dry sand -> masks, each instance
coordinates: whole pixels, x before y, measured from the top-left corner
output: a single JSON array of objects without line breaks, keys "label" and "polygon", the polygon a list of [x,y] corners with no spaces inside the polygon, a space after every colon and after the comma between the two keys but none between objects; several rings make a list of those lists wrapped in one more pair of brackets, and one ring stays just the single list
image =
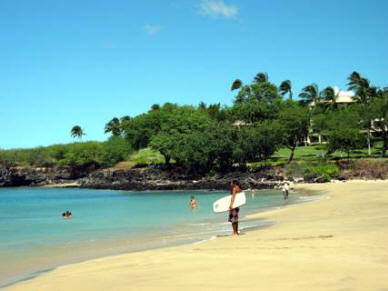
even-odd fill
[{"label": "dry sand", "polygon": [[296,189],[325,191],[327,197],[322,200],[254,215],[257,218],[276,221],[274,226],[249,232],[238,237],[225,237],[199,244],[147,251],[104,258],[61,267],[40,277],[11,286],[7,290],[137,290],[315,290],[388,290],[388,181],[373,182],[353,181],[352,182],[309,185],[296,185]]}]

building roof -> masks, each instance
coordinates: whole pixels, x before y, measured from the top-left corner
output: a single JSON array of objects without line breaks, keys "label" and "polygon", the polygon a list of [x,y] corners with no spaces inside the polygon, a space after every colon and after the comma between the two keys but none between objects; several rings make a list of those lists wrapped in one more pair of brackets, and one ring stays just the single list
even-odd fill
[{"label": "building roof", "polygon": [[353,98],[355,94],[354,93],[353,91],[344,91],[340,90],[336,87],[335,86],[334,90],[337,95],[336,103],[352,103],[354,102]]},{"label": "building roof", "polygon": [[[334,87],[335,94],[337,95],[336,102],[338,104],[343,104],[352,103],[356,101],[353,99],[354,95],[355,95],[353,91],[345,91],[339,90],[339,88],[338,87]],[[310,106],[314,106],[315,104],[316,103],[312,102],[311,101]],[[328,101],[322,100],[319,101],[322,102],[326,102]]]}]

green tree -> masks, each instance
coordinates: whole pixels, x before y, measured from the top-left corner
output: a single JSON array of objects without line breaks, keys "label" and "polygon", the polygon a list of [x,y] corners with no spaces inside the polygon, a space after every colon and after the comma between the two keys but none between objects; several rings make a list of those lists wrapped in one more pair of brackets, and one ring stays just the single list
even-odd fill
[{"label": "green tree", "polygon": [[202,101],[201,101],[198,106],[199,109],[202,110],[206,110],[207,109],[207,105]]},{"label": "green tree", "polygon": [[231,87],[231,91],[238,89],[240,89],[243,85],[242,81],[239,79],[235,79],[237,80],[234,80]]},{"label": "green tree", "polygon": [[206,111],[211,119],[215,120],[220,122],[228,120],[230,117],[229,111],[228,108],[224,107],[221,106],[220,103],[216,103],[218,104],[211,104],[207,107]]},{"label": "green tree", "polygon": [[309,104],[313,103],[316,107],[320,100],[320,95],[318,87],[316,84],[310,84],[312,85],[305,86],[302,90],[302,91],[299,95],[299,96],[302,100],[302,104]]},{"label": "green tree", "polygon": [[112,133],[113,136],[120,136],[121,134],[121,126],[120,121],[118,118],[114,117],[113,119],[108,122],[105,126],[105,128],[104,132],[107,133]]},{"label": "green tree", "polygon": [[[124,135],[130,142],[133,148],[136,150],[147,147],[153,135],[157,133],[160,129],[160,123],[158,119],[155,115],[151,116],[150,112],[149,114],[143,114],[139,115],[132,119],[127,121],[122,124],[122,128]],[[158,110],[153,112],[159,112]]]},{"label": "green tree", "polygon": [[127,121],[131,120],[131,117],[127,115],[126,116],[122,116],[120,119],[120,124],[121,124]]},{"label": "green tree", "polygon": [[258,84],[259,84],[263,83],[268,82],[269,78],[268,80],[268,75],[267,73],[259,72],[254,78],[254,82]]},{"label": "green tree", "polygon": [[202,131],[195,130],[185,134],[181,134],[180,138],[173,152],[172,157],[177,163],[187,169],[188,172],[195,173],[207,173],[212,169],[215,158],[213,155],[211,155],[213,149],[210,142],[211,138],[211,134],[208,130]]},{"label": "green tree", "polygon": [[225,171],[231,168],[233,164],[233,150],[235,138],[235,129],[230,123],[222,123],[212,121],[204,130],[194,130],[190,132],[181,134],[178,140],[174,143],[172,157],[178,164],[186,168],[189,172],[206,173],[212,170]]},{"label": "green tree", "polygon": [[385,90],[380,92],[382,96],[377,98],[375,98],[371,101],[367,111],[373,118],[373,130],[380,134],[383,140],[382,153],[382,157],[385,157],[388,146],[388,91]]},{"label": "green tree", "polygon": [[158,135],[153,136],[150,144],[151,148],[158,151],[163,155],[165,159],[165,163],[167,166],[170,165],[171,158],[176,150],[176,147],[179,143],[181,136],[178,132],[171,131],[169,132],[163,132],[156,134]]},{"label": "green tree", "polygon": [[99,159],[101,152],[102,147],[101,143],[97,142],[87,142],[85,143],[75,143],[70,145],[69,149],[66,153],[64,159],[60,161],[60,166],[69,166],[73,168],[81,168],[93,166],[94,168],[98,168],[100,165],[100,159]]},{"label": "green tree", "polygon": [[52,158],[57,162],[63,159],[64,159],[65,155],[67,152],[69,148],[69,145],[59,144],[57,145],[53,145],[48,147],[47,150]]},{"label": "green tree", "polygon": [[9,168],[17,166],[17,160],[14,156],[10,150],[0,150],[0,166],[2,167]]},{"label": "green tree", "polygon": [[160,109],[160,105],[158,104],[153,104],[151,107],[151,111],[158,110]]},{"label": "green tree", "polygon": [[233,158],[233,152],[234,142],[237,138],[237,133],[236,128],[229,123],[225,122],[213,122],[208,130],[210,132],[211,140],[210,139],[211,149],[212,149],[210,153],[211,157],[210,159],[214,159],[214,163],[215,169],[223,172],[229,170],[232,166],[234,161]]},{"label": "green tree", "polygon": [[358,72],[353,72],[348,78],[348,90],[352,90],[355,94],[353,98],[356,101],[363,104],[367,104],[371,99],[377,96],[377,92],[378,92],[377,88],[370,85],[370,81],[366,78],[362,77]]},{"label": "green tree", "polygon": [[232,110],[232,113],[235,119],[241,120],[247,123],[252,123],[270,119],[275,119],[279,110],[280,106],[282,100],[278,93],[277,88],[274,84],[267,82],[262,83],[254,83],[250,85],[246,85],[241,88],[236,97],[234,103]]},{"label": "green tree", "polygon": [[77,138],[76,137],[81,139],[85,134],[83,130],[80,126],[76,125],[77,126],[73,126],[73,128],[71,130],[71,135],[73,138]]},{"label": "green tree", "polygon": [[327,86],[321,93],[321,98],[329,104],[329,105],[332,109],[336,109],[336,102],[338,98],[338,93],[336,93],[333,87]]},{"label": "green tree", "polygon": [[371,142],[372,120],[366,120],[369,118],[368,105],[371,100],[377,96],[379,91],[376,87],[370,85],[370,81],[368,79],[361,76],[360,73],[354,71],[348,78],[348,90],[352,90],[355,94],[353,98],[357,103],[361,104],[363,119],[364,128],[367,132],[368,154],[371,155]]},{"label": "green tree", "polygon": [[357,113],[357,111],[351,108],[347,108],[331,112],[326,114],[325,118],[326,120],[324,133],[326,137],[328,142],[327,144],[328,154],[334,153],[337,149],[347,153],[348,159],[349,161],[350,153],[351,151],[360,147],[364,144],[365,138],[361,131],[362,127],[360,121],[360,117]]},{"label": "green tree", "polygon": [[279,93],[283,96],[287,94],[289,95],[289,99],[292,100],[293,95],[291,82],[290,80],[286,80],[282,82],[279,87]]},{"label": "green tree", "polygon": [[[146,114],[140,115],[125,124],[124,129],[125,136],[131,143],[135,149],[138,149],[150,146],[154,149],[159,151],[164,157],[167,165],[172,158],[178,163],[182,160],[186,159],[185,150],[184,152],[182,142],[189,140],[189,135],[199,132],[205,132],[209,127],[212,121],[210,115],[207,111],[201,110],[192,106],[177,106],[168,104],[155,111],[151,111]],[[219,113],[219,106],[215,106],[217,115]]]},{"label": "green tree", "polygon": [[280,146],[282,142],[282,134],[281,136],[282,129],[278,121],[264,121],[253,126],[244,127],[240,130],[237,141],[235,142],[234,153],[234,159],[241,164],[244,164],[248,162],[266,161]]},{"label": "green tree", "polygon": [[[121,127],[124,138],[125,136],[131,143],[133,149],[137,150],[148,146],[153,136],[160,132],[165,126],[170,126],[174,120],[174,115],[179,115],[179,110],[184,110],[185,106],[181,107],[171,103],[166,103],[157,110],[152,110],[147,113],[139,115],[129,120],[122,122]],[[188,106],[191,111],[195,111],[194,107]]]},{"label": "green tree", "polygon": [[117,163],[125,160],[129,156],[132,151],[131,145],[127,140],[120,136],[111,136],[107,141],[102,143],[102,147],[96,159],[103,167],[113,166]]},{"label": "green tree", "polygon": [[279,121],[283,129],[282,130],[281,135],[283,139],[283,144],[292,151],[291,152],[287,163],[289,163],[293,160],[296,147],[307,137],[308,133],[310,120],[309,113],[309,109],[303,106],[299,105],[299,103],[289,100],[283,104],[283,105],[279,115]]},{"label": "green tree", "polygon": [[54,164],[54,160],[50,157],[49,153],[45,148],[41,147],[37,147],[37,148],[27,150],[26,155],[26,161],[28,166],[37,167],[50,167]]}]

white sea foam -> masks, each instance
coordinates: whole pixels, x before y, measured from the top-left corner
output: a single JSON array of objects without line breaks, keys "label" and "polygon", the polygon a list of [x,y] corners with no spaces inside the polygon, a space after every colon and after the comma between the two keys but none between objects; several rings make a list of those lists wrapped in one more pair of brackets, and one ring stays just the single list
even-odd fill
[{"label": "white sea foam", "polygon": [[215,235],[213,236],[209,237],[211,238],[201,240],[196,242],[192,243],[192,245],[198,245],[208,241],[214,240],[218,237]]}]

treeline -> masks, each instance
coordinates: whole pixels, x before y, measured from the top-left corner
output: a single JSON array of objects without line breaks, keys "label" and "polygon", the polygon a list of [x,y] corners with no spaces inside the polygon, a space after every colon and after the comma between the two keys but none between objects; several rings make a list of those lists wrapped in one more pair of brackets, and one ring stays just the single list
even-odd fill
[{"label": "treeline", "polygon": [[[304,145],[309,136],[323,136],[326,142],[325,159],[329,159],[336,150],[347,153],[348,157],[353,150],[367,147],[372,148],[374,142],[382,140],[381,156],[385,157],[388,144],[388,90],[371,85],[370,81],[355,71],[348,78],[348,89],[354,92],[353,102],[346,104],[338,103],[339,92],[330,86],[321,90],[314,83],[304,87],[298,95],[298,100],[293,99],[294,94],[291,81],[287,80],[278,85],[271,83],[266,73],[258,73],[251,83],[245,84],[238,79],[233,82],[231,90],[237,92],[231,107],[218,104],[206,104],[202,102],[197,106],[181,105],[169,103],[153,105],[148,112],[132,118],[125,116],[121,118],[114,118],[105,125],[105,132],[111,134],[111,138],[105,143],[77,143],[23,151],[0,151],[0,160],[23,161],[28,164],[39,165],[52,164],[62,166],[68,165],[73,166],[95,163],[105,168],[127,158],[131,151],[150,147],[164,155],[166,167],[173,163],[191,172],[206,173],[212,171],[226,171],[234,167],[245,167],[247,163],[266,162],[280,147],[287,147],[291,151],[287,162],[292,162],[296,147]],[[74,126],[71,133],[75,137],[83,137],[82,127]],[[8,157],[13,155],[23,155],[23,157]]]},{"label": "treeline", "polygon": [[279,87],[269,81],[268,76],[264,73],[257,74],[251,84],[244,84],[240,79],[233,82],[231,90],[239,90],[231,107],[215,104],[208,105],[201,103],[197,106],[180,106],[166,102],[162,107],[155,103],[147,113],[131,118],[122,119],[114,118],[106,126],[106,132],[126,138],[134,149],[149,147],[159,151],[165,158],[166,164],[173,160],[177,164],[184,167],[189,171],[207,172],[212,170],[219,171],[227,170],[236,165],[243,166],[247,163],[265,161],[271,157],[275,151],[281,147],[288,147],[291,153],[288,162],[292,161],[296,147],[303,144],[307,137],[316,134],[324,136],[327,141],[326,159],[337,150],[345,152],[349,155],[352,150],[364,147],[373,143],[373,130],[383,140],[382,157],[386,153],[388,137],[387,131],[388,119],[388,90],[370,85],[370,81],[355,72],[349,76],[349,89],[354,92],[354,103],[344,106],[337,103],[339,93],[330,86],[320,91],[315,83],[304,87],[300,93],[298,102],[293,100],[291,81],[287,80],[281,83]]},{"label": "treeline", "polygon": [[132,151],[131,145],[126,139],[118,137],[111,137],[105,142],[80,142],[68,144],[62,144],[45,147],[41,147],[30,149],[0,150],[0,164],[9,167],[19,166],[24,167],[40,167],[59,168],[63,167],[82,168],[92,166],[96,168],[113,166],[118,162],[126,159]]}]

